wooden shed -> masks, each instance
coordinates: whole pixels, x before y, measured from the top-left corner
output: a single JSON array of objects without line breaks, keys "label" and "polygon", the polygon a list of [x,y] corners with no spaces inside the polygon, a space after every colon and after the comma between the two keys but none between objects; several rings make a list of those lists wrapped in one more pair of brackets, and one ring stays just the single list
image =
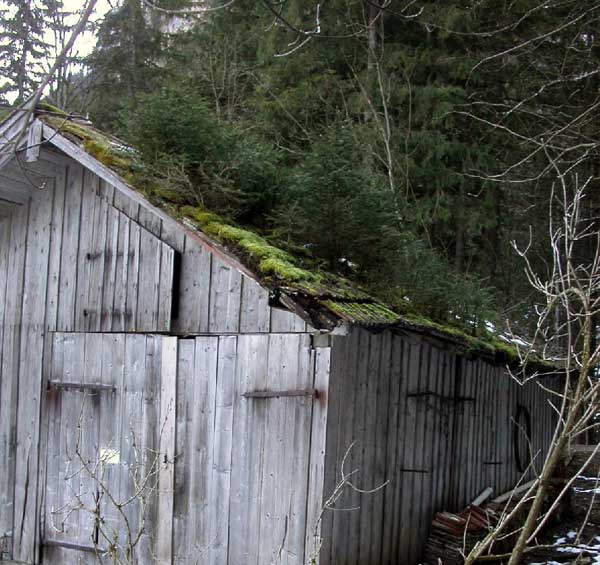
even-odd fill
[{"label": "wooden shed", "polygon": [[[107,562],[116,556],[124,562],[233,565],[298,564],[418,564],[434,511],[460,509],[486,487],[503,492],[520,478],[527,454],[514,432],[513,418],[525,417],[534,457],[543,457],[552,432],[553,414],[546,393],[533,382],[522,386],[507,375],[504,357],[492,348],[477,347],[431,327],[411,324],[360,291],[278,280],[276,270],[268,279],[252,268],[256,261],[193,215],[163,201],[153,204],[126,182],[127,147],[95,130],[86,120],[38,108],[35,112],[16,111],[0,124],[0,496],[0,561],[61,564]],[[109,159],[98,147],[102,142],[116,151]],[[341,486],[342,470],[349,482]]]}]

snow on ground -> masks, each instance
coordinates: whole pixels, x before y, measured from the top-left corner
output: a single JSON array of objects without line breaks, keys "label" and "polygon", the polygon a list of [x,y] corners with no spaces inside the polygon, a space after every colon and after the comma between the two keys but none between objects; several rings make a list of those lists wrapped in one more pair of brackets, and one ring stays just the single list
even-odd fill
[{"label": "snow on ground", "polygon": [[573,492],[578,493],[586,493],[594,495],[600,495],[600,479],[597,477],[593,477],[581,476],[576,479],[576,484],[587,481],[593,481],[594,485],[591,489],[589,485],[581,486],[577,486],[573,487]]},{"label": "snow on ground", "polygon": [[[588,544],[582,543],[576,544],[577,532],[571,529],[565,536],[554,536],[554,542],[555,550],[560,553],[571,554],[564,556],[570,560],[572,559],[571,555],[574,557],[583,553],[583,552],[592,559],[591,564],[596,565],[600,565],[600,535],[595,537]],[[532,562],[528,565],[565,565],[561,562],[552,560],[552,561]],[[597,543],[592,543],[594,541]]]}]

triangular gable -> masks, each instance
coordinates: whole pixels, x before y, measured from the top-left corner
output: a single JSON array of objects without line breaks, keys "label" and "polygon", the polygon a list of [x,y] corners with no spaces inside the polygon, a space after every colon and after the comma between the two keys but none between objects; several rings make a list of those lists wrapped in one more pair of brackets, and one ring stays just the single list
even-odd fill
[{"label": "triangular gable", "polygon": [[[23,161],[33,164],[39,155],[40,148],[47,144],[68,156],[109,184],[129,199],[137,203],[159,219],[172,231],[179,231],[192,238],[222,261],[255,281],[272,295],[272,302],[280,308],[293,312],[303,320],[315,326],[331,330],[344,321],[363,323],[367,325],[386,325],[397,318],[394,313],[372,300],[364,293],[357,291],[353,295],[361,300],[352,310],[353,299],[348,300],[346,295],[347,291],[339,292],[329,288],[319,291],[320,297],[327,301],[327,306],[311,297],[311,292],[288,286],[288,281],[282,280],[280,285],[265,284],[262,277],[246,265],[219,243],[198,229],[192,218],[181,216],[176,219],[164,210],[152,204],[137,190],[128,184],[122,176],[98,159],[79,144],[70,139],[71,128],[66,126],[74,124],[78,128],[92,130],[91,124],[84,119],[71,117],[61,112],[41,109],[37,110],[28,130],[28,142],[20,147],[20,154]],[[26,200],[31,189],[23,182],[21,199]],[[343,307],[335,311],[340,301],[344,302]],[[110,136],[100,134],[108,140]],[[2,167],[0,167],[0,180],[2,176]],[[11,161],[7,160],[5,166]]]},{"label": "triangular gable", "polygon": [[[187,235],[192,237],[228,264],[256,280],[259,278],[233,256],[225,251],[222,247],[191,226],[176,220],[162,210],[150,203],[146,198],[133,188],[120,176],[93,156],[36,116],[32,117],[27,127],[26,120],[27,108],[14,110],[0,125],[0,136],[4,142],[0,144],[0,173],[15,157],[14,150],[11,146],[19,132],[26,126],[27,132],[19,146],[19,154],[25,163],[34,163],[39,156],[41,147],[45,144],[51,145],[79,163],[113,186],[124,195],[153,213],[172,229],[184,231]],[[24,183],[20,186],[18,180],[14,179],[15,188],[5,192],[7,202],[18,204],[26,201],[32,188]],[[0,199],[4,195],[0,187]]]},{"label": "triangular gable", "polygon": [[[20,150],[15,154],[8,142],[4,145],[10,158],[5,160],[0,168],[0,193],[7,191],[12,200],[3,204],[0,200],[0,217],[10,214],[31,202],[40,201],[44,186],[60,176],[65,179],[65,168],[86,171],[83,189],[91,197],[95,191],[90,182],[100,190],[96,195],[109,204],[108,219],[109,229],[114,226],[120,242],[125,220],[117,220],[123,213],[142,228],[175,249],[181,255],[181,287],[182,314],[173,330],[182,333],[225,332],[306,331],[307,315],[294,306],[291,311],[281,304],[270,303],[270,289],[261,283],[256,275],[225,249],[184,219],[178,220],[148,201],[144,196],[134,189],[118,174],[59,131],[40,119],[37,115],[27,129],[26,143],[20,143]],[[104,247],[95,242],[90,254],[94,260],[97,253],[109,258],[114,250],[109,241]],[[6,125],[15,131],[21,126],[12,121]],[[79,249],[78,261],[90,261]],[[84,249],[89,242],[81,240],[80,246]],[[136,329],[147,327],[136,322]],[[152,280],[146,282],[146,286],[152,287]],[[104,319],[108,315],[102,305]],[[47,202],[52,206],[52,198]]]},{"label": "triangular gable", "polygon": [[197,239],[200,244],[204,246],[228,264],[241,271],[247,276],[257,279],[256,275],[249,270],[233,256],[227,253],[214,242],[198,231],[182,223],[175,220],[169,215],[149,202],[144,196],[130,186],[118,175],[105,165],[54,129],[38,119],[34,121],[32,128],[41,126],[41,139],[59,149],[67,155],[72,158],[110,184],[123,194],[153,213],[172,228],[185,231],[187,235]]}]

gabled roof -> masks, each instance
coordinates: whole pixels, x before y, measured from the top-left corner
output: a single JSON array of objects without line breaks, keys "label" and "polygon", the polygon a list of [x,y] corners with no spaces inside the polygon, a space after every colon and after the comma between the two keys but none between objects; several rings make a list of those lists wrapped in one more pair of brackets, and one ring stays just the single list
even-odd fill
[{"label": "gabled roof", "polygon": [[[269,289],[273,301],[307,319],[315,328],[330,331],[343,322],[360,325],[374,330],[391,329],[421,333],[449,342],[469,353],[490,358],[498,362],[515,362],[517,358],[515,348],[491,335],[486,339],[481,339],[451,327],[445,327],[423,318],[415,318],[395,312],[393,308],[374,297],[354,283],[333,273],[304,267],[297,257],[275,246],[258,234],[235,225],[203,209],[179,204],[166,193],[159,196],[145,194],[144,187],[136,186],[133,172],[136,161],[136,152],[117,138],[99,131],[85,117],[66,114],[58,109],[41,103],[32,113],[26,107],[15,110],[0,125],[0,145],[6,147],[17,139],[22,128],[27,127],[27,135],[22,136],[18,149],[25,153],[25,160],[35,160],[41,145],[47,143],[59,149],[144,206],[153,210],[163,221],[174,222],[224,260]],[[3,168],[13,156],[0,152],[0,179]],[[4,195],[0,189],[0,204]]]}]

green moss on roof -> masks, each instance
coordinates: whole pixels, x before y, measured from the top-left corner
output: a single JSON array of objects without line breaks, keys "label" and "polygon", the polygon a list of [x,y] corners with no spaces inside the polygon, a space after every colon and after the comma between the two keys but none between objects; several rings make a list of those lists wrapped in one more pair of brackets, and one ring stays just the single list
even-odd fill
[{"label": "green moss on roof", "polygon": [[84,141],[84,148],[89,154],[93,156],[101,162],[112,169],[119,170],[124,174],[130,171],[131,163],[131,158],[120,156],[110,147],[105,143],[96,139],[91,138]]},{"label": "green moss on roof", "polygon": [[68,114],[61,109],[57,107],[46,102],[39,102],[37,105],[37,110],[63,116],[68,116]]},{"label": "green moss on roof", "polygon": [[[304,266],[298,257],[274,245],[255,232],[238,226],[218,215],[208,211],[201,207],[184,206],[179,209],[180,215],[190,220],[202,231],[241,256],[266,282],[274,283],[278,286],[317,297],[330,297],[340,300],[374,302],[373,298],[348,280],[329,272],[324,271],[314,265]],[[365,305],[364,313],[369,311]]]},{"label": "green moss on roof", "polygon": [[344,301],[332,299],[325,299],[322,302],[327,308],[344,319],[356,323],[362,323],[368,325],[389,325],[400,321],[401,317],[395,312],[382,304],[375,302],[368,302]]},{"label": "green moss on roof", "polygon": [[70,120],[64,112],[62,116],[48,115],[39,116],[43,121],[59,132],[81,145],[86,152],[127,180],[130,180],[133,163],[132,155],[123,149],[126,147],[110,137],[96,130],[91,125],[87,125]]},{"label": "green moss on roof", "polygon": [[[517,347],[486,330],[481,331],[479,335],[472,335],[457,327],[438,323],[413,313],[402,316],[403,324],[418,331],[431,333],[453,341],[463,348],[466,354],[476,356],[484,356],[492,358],[497,362],[505,363],[514,366],[520,363],[521,359]],[[533,354],[528,361],[531,365],[544,370],[551,370],[557,368],[537,357]]]},{"label": "green moss on roof", "polygon": [[232,225],[222,218],[201,208],[186,206],[179,210],[183,216],[191,220],[205,233],[211,236],[221,243],[241,252],[262,277],[280,283],[294,283],[298,281],[317,281],[319,277],[316,273],[297,266],[293,256],[281,249],[270,244],[262,237],[251,231]]}]

